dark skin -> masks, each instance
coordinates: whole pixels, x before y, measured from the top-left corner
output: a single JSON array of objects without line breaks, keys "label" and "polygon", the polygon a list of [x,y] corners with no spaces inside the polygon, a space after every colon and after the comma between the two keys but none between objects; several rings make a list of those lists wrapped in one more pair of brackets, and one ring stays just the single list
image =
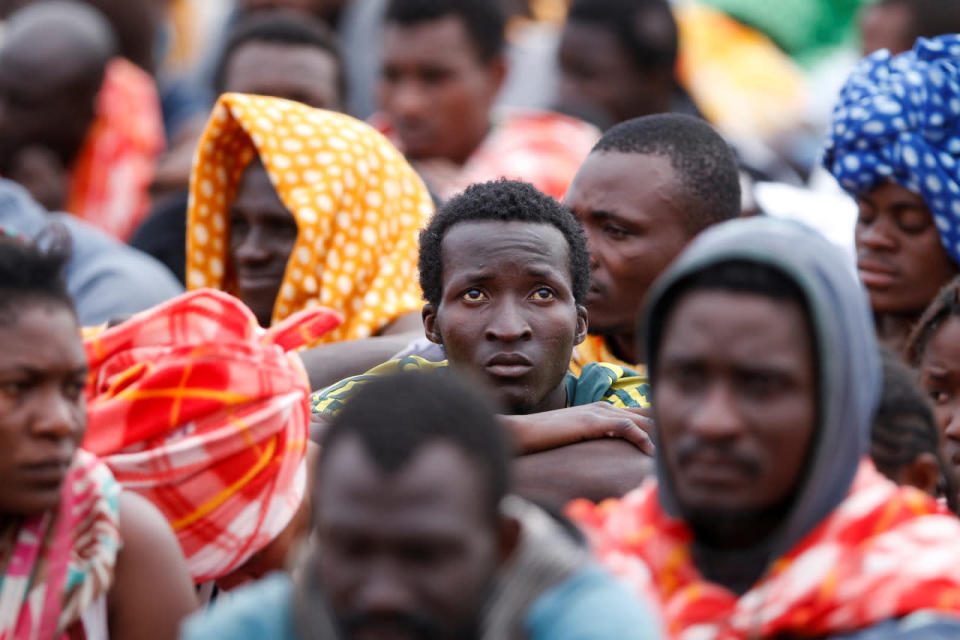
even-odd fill
[{"label": "dark skin", "polygon": [[463,164],[478,147],[489,131],[491,108],[506,76],[506,63],[501,56],[487,62],[481,60],[460,17],[447,16],[437,19],[409,25],[389,23],[385,26],[383,42],[383,71],[379,89],[380,105],[394,128],[407,157],[415,161],[442,161],[455,167]]},{"label": "dark skin", "polygon": [[443,441],[426,443],[399,469],[390,473],[380,469],[357,438],[347,435],[333,446],[319,472],[316,541],[323,550],[314,571],[346,639],[385,638],[431,638],[438,640],[468,637],[475,628],[484,600],[498,568],[512,555],[519,538],[519,523],[491,511],[489,482],[478,464],[453,445]]},{"label": "dark skin", "polygon": [[[766,538],[780,522],[765,515],[789,499],[804,476],[806,459],[816,428],[816,379],[811,338],[802,308],[793,301],[776,300],[755,294],[695,290],[681,297],[667,319],[659,353],[654,394],[660,454],[685,519],[692,525],[699,544],[718,549],[747,549]],[[709,579],[711,566],[699,566]]]},{"label": "dark skin", "polygon": [[558,64],[560,71],[558,98],[561,105],[577,105],[585,103],[605,115],[614,123],[645,115],[669,112],[675,87],[671,68],[640,68],[633,59],[629,50],[619,42],[618,36],[601,25],[571,21],[564,27],[558,52]]},{"label": "dark skin", "polygon": [[323,20],[332,27],[336,25],[342,10],[349,0],[241,0],[240,5],[242,11],[247,12],[266,10],[284,9],[306,13],[314,16]]},{"label": "dark skin", "polygon": [[575,213],[586,231],[592,260],[591,289],[587,299],[591,332],[605,336],[610,349],[625,362],[636,363],[641,361],[635,333],[636,319],[647,291],[654,281],[694,236],[686,224],[686,203],[681,199],[682,185],[669,160],[664,156],[595,151],[588,156],[572,182],[564,201]]},{"label": "dark skin", "polygon": [[342,110],[342,97],[337,83],[338,61],[331,53],[315,46],[307,45],[298,45],[261,41],[250,41],[235,50],[226,66],[224,77],[224,90],[228,92],[273,96],[293,100],[317,108],[338,111]]},{"label": "dark skin", "polygon": [[938,291],[958,273],[958,269],[942,246],[934,218],[922,197],[897,184],[889,182],[857,197],[859,212],[855,233],[859,275],[869,293],[871,306],[874,312],[879,338],[893,349],[900,350],[912,326]]},{"label": "dark skin", "polygon": [[[86,360],[74,311],[57,301],[24,300],[13,321],[0,327],[0,437],[3,445],[0,460],[0,522],[53,510],[59,505],[61,488],[69,465],[81,441],[87,424],[83,394]],[[152,504],[133,494],[122,493],[119,502],[119,531],[124,544],[119,552],[114,576],[107,598],[109,637],[123,639],[174,640],[178,635],[179,622],[197,607],[195,593],[182,552],[167,522]]]},{"label": "dark skin", "polygon": [[[602,402],[564,409],[567,400],[563,384],[573,346],[583,339],[586,329],[586,311],[573,299],[567,242],[559,230],[547,224],[487,221],[456,224],[448,230],[442,244],[443,288],[439,306],[425,305],[423,313],[426,337],[445,346],[451,366],[479,381],[507,415],[502,418],[512,432],[519,451],[526,454],[516,462],[521,489],[560,501],[583,495],[617,496],[622,488],[636,486],[649,471],[646,455],[639,455],[636,445],[652,453],[646,430],[650,428],[644,411],[619,409]],[[595,470],[619,464],[625,473],[598,478]],[[608,447],[584,441],[614,436],[625,439]]]},{"label": "dark skin", "polygon": [[953,316],[948,318],[932,337],[924,350],[919,364],[920,382],[932,401],[935,416],[944,438],[943,445],[943,454],[956,472],[960,474],[960,341],[960,318]]},{"label": "dark skin", "polygon": [[915,40],[913,22],[910,8],[907,2],[897,4],[875,5],[864,8],[860,22],[863,55],[867,55],[881,49],[888,49],[892,55],[910,50],[913,46]]}]

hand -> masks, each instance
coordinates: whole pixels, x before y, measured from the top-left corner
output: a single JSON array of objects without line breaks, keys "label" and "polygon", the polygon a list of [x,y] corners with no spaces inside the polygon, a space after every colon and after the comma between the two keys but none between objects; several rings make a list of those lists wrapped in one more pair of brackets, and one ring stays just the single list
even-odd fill
[{"label": "hand", "polygon": [[588,440],[607,438],[620,438],[632,444],[648,455],[654,455],[655,449],[652,439],[654,425],[648,408],[617,408],[605,402],[596,402],[591,404],[522,416],[501,416],[501,420],[510,431],[520,455],[541,451]]}]

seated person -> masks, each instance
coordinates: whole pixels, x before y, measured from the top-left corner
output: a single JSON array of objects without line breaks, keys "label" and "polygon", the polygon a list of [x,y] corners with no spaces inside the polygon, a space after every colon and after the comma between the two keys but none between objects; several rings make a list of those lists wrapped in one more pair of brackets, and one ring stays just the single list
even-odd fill
[{"label": "seated person", "polygon": [[[809,228],[782,220],[756,218],[725,223],[703,233],[666,272],[651,294],[644,323],[659,459],[656,477],[623,498],[596,506],[579,500],[566,510],[585,528],[604,564],[653,598],[674,637],[728,638],[826,638],[955,637],[960,631],[960,602],[953,597],[960,585],[960,521],[942,511],[936,500],[912,487],[899,487],[880,474],[867,456],[871,421],[881,393],[881,369],[868,304],[841,251]],[[912,626],[918,635],[899,635]],[[909,616],[922,609],[924,619]]]},{"label": "seated person", "polygon": [[575,349],[571,369],[575,374],[588,363],[602,360],[643,371],[643,359],[636,340],[636,317],[653,282],[695,236],[710,225],[739,217],[741,192],[736,158],[727,143],[708,123],[696,118],[671,113],[633,119],[611,128],[600,139],[578,171],[563,202],[574,211],[585,229],[591,256],[591,284],[586,303],[590,318],[590,335]]},{"label": "seated person", "polygon": [[51,229],[38,245],[0,233],[0,537],[0,638],[135,638],[147,640],[175,640],[179,621],[198,606],[181,552],[167,523],[150,503],[120,488],[107,467],[94,456],[80,449],[87,421],[82,393],[88,370],[77,320],[62,274],[69,254],[69,238]]},{"label": "seated person", "polygon": [[434,373],[405,373],[373,381],[332,421],[316,471],[317,501],[313,548],[299,564],[293,578],[282,573],[231,595],[231,600],[189,620],[184,626],[183,640],[215,638],[334,639],[395,638],[444,640],[526,638],[533,640],[563,640],[586,637],[611,640],[654,639],[662,636],[643,605],[591,561],[586,549],[564,524],[533,505],[510,495],[508,442],[484,399],[451,376]]},{"label": "seated person", "polygon": [[85,346],[91,366],[86,393],[90,426],[82,446],[102,458],[120,484],[156,504],[175,530],[195,583],[213,582],[226,589],[283,567],[288,547],[304,532],[309,518],[307,451],[309,386],[298,356],[286,352],[336,327],[341,320],[335,312],[320,308],[302,311],[267,331],[258,327],[252,313],[231,295],[209,289],[191,292],[87,338]]},{"label": "seated person", "polygon": [[904,354],[907,362],[918,371],[921,386],[932,403],[935,419],[943,438],[943,453],[956,474],[960,474],[960,353],[957,348],[960,331],[960,278],[956,278],[939,293],[921,317],[907,342]]},{"label": "seated person", "polygon": [[[231,31],[214,76],[215,95],[230,92],[264,95],[298,101],[313,107],[341,111],[346,98],[342,59],[332,35],[319,22],[301,14],[281,11],[253,15],[240,21]],[[151,215],[137,230],[130,243],[165,263],[184,282],[186,258],[184,243],[189,192],[188,188],[193,156],[205,124],[206,111],[203,120],[189,123],[171,144],[171,149],[161,158],[152,187],[154,194],[162,193]]]},{"label": "seated person", "polygon": [[439,200],[445,200],[471,184],[503,177],[527,180],[543,192],[560,199],[577,169],[600,134],[584,121],[552,112],[533,110],[505,110],[496,114],[492,108],[506,77],[505,20],[501,2],[486,0],[390,0],[385,10],[382,44],[382,75],[379,87],[380,112],[370,119],[397,144]]},{"label": "seated person", "polygon": [[[960,272],[960,210],[956,194],[960,191],[960,141],[957,137],[956,120],[960,110],[960,36],[949,36],[919,41],[913,50],[893,57],[882,51],[865,58],[848,78],[834,111],[830,137],[823,161],[845,190],[858,200],[859,212],[855,233],[859,274],[869,293],[880,339],[894,350],[901,350],[912,327],[939,290]],[[915,90],[918,82],[932,89]]]},{"label": "seated person", "polygon": [[958,505],[958,483],[955,470],[944,454],[942,438],[932,409],[923,389],[915,381],[913,372],[900,360],[900,356],[888,348],[880,348],[883,374],[883,390],[880,402],[872,422],[870,456],[879,471],[898,484],[916,487],[934,496],[943,497],[945,505],[955,514],[960,513]]},{"label": "seated person", "polygon": [[426,337],[444,346],[449,362],[432,363],[413,357],[383,364],[364,375],[342,381],[315,395],[313,410],[322,416],[336,415],[359,385],[379,375],[414,368],[450,368],[474,379],[489,394],[513,432],[520,459],[516,470],[522,491],[547,499],[567,499],[577,496],[613,496],[630,489],[648,472],[651,459],[623,441],[580,442],[619,436],[646,447],[646,421],[637,408],[648,406],[646,380],[619,366],[595,363],[584,368],[579,378],[567,372],[572,350],[587,334],[587,312],[583,305],[589,285],[589,262],[583,230],[569,211],[525,182],[503,181],[476,184],[443,205],[420,237],[420,282],[427,302],[422,311]]},{"label": "seated person", "polygon": [[403,347],[420,329],[421,292],[415,277],[418,233],[433,212],[433,203],[421,180],[386,139],[367,125],[347,116],[276,98],[225,93],[218,101],[199,146],[192,181],[187,226],[187,288],[213,287],[237,296],[252,310],[261,326],[268,327],[297,311],[318,304],[330,307],[344,315],[343,325],[319,339],[324,344],[394,334],[396,344],[364,361],[365,340],[332,353],[328,350],[307,365],[324,371],[310,370],[314,387],[361,372]]},{"label": "seated person", "polygon": [[183,289],[169,272],[157,261],[119,242],[102,231],[70,214],[49,213],[32,200],[28,192],[15,182],[0,178],[0,224],[27,236],[33,236],[52,223],[62,227],[71,238],[71,253],[64,272],[67,288],[74,304],[78,320],[82,326],[99,325],[117,317],[124,317],[153,306],[182,293]]},{"label": "seated person", "polygon": [[48,210],[63,210],[77,216],[122,241],[126,241],[149,211],[148,187],[164,140],[159,101],[152,77],[127,60],[117,57],[116,38],[108,22],[98,11],[82,3],[57,0],[41,0],[13,13],[4,24],[4,35],[0,49],[0,174],[21,183]]}]

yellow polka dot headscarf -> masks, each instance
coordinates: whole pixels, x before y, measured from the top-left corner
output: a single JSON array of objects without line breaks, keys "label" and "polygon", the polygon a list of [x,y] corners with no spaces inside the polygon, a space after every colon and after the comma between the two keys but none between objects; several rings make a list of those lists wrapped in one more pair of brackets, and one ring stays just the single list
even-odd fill
[{"label": "yellow polka dot headscarf", "polygon": [[191,178],[187,225],[187,288],[212,287],[236,294],[229,254],[229,212],[241,175],[256,153],[260,157],[279,196],[298,224],[298,234],[273,311],[273,324],[302,309],[320,304],[340,311],[346,320],[339,328],[323,336],[320,342],[335,342],[372,336],[400,315],[422,308],[422,299],[417,277],[418,235],[433,213],[433,203],[425,186],[400,153],[383,136],[364,123],[351,117],[276,98],[226,93],[218,100],[199,145]]}]

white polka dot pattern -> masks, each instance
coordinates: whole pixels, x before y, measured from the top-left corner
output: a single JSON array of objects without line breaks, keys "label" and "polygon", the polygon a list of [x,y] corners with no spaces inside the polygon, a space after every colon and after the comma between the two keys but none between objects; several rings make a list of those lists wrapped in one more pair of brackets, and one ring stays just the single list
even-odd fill
[{"label": "white polka dot pattern", "polygon": [[[242,172],[256,154],[260,156],[282,201],[298,221],[298,235],[273,314],[273,323],[318,302],[342,312],[346,322],[321,338],[322,343],[371,336],[401,314],[419,309],[422,303],[416,270],[419,230],[427,224],[434,208],[425,186],[400,153],[378,132],[351,117],[274,98],[227,93],[219,99],[199,145],[192,172],[188,218],[187,282],[190,288],[208,286],[236,293],[229,261],[227,213]],[[398,184],[403,186],[403,199],[398,197]]]}]

